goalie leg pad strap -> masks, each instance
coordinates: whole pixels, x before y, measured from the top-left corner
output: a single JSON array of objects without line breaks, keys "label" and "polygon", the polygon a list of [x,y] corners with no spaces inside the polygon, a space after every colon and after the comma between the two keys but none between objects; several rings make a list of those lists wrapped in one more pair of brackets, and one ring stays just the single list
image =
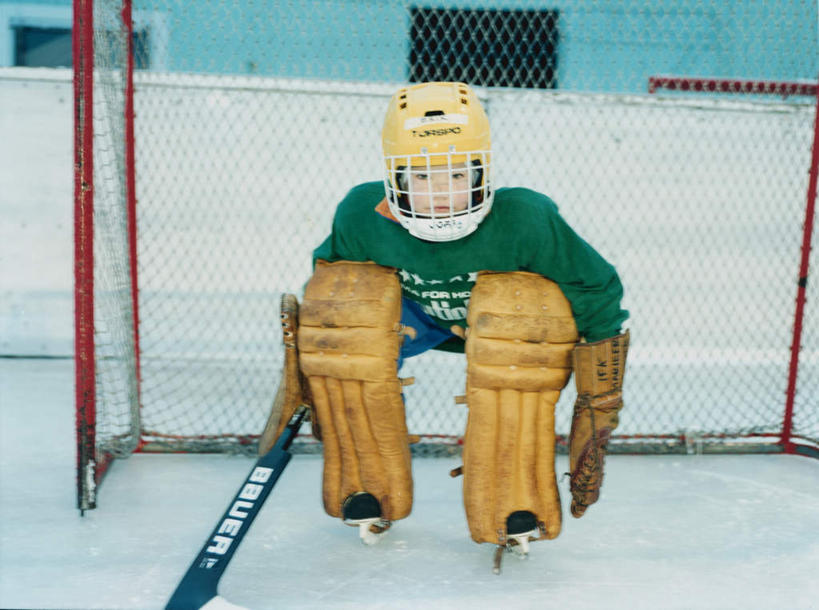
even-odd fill
[{"label": "goalie leg pad strap", "polygon": [[369,263],[339,262],[330,264],[319,260],[314,274],[307,286],[301,312],[299,347],[301,369],[308,381],[321,430],[324,449],[323,499],[326,513],[341,518],[344,501],[355,492],[366,492],[378,499],[384,519],[395,520],[408,516],[412,503],[411,460],[400,381],[397,376],[397,360],[402,338],[399,333],[401,306],[400,286],[394,270]]},{"label": "goalie leg pad strap", "polygon": [[507,518],[516,511],[530,511],[539,525],[540,537],[555,538],[560,532],[561,514],[554,462],[555,446],[554,407],[571,374],[571,352],[577,340],[577,333],[569,304],[557,285],[539,275],[525,272],[481,273],[473,289],[467,319],[469,330],[466,346],[467,362],[467,401],[469,413],[464,450],[464,500],[471,536],[477,542],[504,544],[507,539]]}]

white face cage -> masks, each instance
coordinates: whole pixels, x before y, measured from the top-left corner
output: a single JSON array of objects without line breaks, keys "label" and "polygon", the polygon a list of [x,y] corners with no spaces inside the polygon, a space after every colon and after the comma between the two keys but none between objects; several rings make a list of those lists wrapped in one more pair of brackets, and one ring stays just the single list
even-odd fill
[{"label": "white face cage", "polygon": [[489,151],[452,152],[443,153],[385,156],[385,187],[390,210],[395,217],[408,232],[419,239],[436,242],[457,240],[472,233],[491,209],[493,194],[490,184]]}]

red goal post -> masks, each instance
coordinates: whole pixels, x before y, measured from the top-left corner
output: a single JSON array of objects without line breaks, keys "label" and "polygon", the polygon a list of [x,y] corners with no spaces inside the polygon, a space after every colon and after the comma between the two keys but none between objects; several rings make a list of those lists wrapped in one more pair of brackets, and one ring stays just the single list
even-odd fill
[{"label": "red goal post", "polygon": [[786,453],[802,453],[816,457],[817,451],[813,444],[803,445],[798,438],[795,443],[793,436],[794,424],[794,411],[805,315],[806,298],[814,229],[819,159],[819,82],[795,82],[759,80],[728,79],[708,77],[666,76],[651,76],[648,80],[648,92],[654,94],[662,90],[685,92],[706,92],[731,94],[772,95],[786,98],[790,96],[807,96],[816,98],[816,112],[804,218],[799,269],[797,280],[793,327],[786,394],[781,434],[779,444]]},{"label": "red goal post", "polygon": [[[715,45],[695,46],[705,35],[720,37],[726,2],[628,2],[615,11],[613,3],[599,0],[537,15],[493,1],[428,14],[407,2],[385,3],[364,16],[344,13],[350,3],[330,1],[320,15],[301,3],[271,3],[263,16],[249,3],[241,10],[220,11],[217,3],[178,4],[161,0],[74,0],[77,482],[80,509],[95,507],[97,486],[112,459],[146,451],[253,451],[274,394],[282,358],[276,308],[280,293],[298,291],[310,273],[310,251],[328,234],[334,206],[354,183],[380,179],[378,136],[388,97],[399,85],[416,77],[419,56],[437,57],[430,32],[448,28],[464,42],[461,71],[422,75],[466,79],[476,86],[491,119],[497,185],[531,187],[552,197],[571,224],[617,267],[623,279],[634,339],[625,386],[626,408],[610,449],[621,453],[782,452],[819,455],[819,414],[811,403],[819,390],[819,322],[815,287],[808,283],[817,174],[816,97],[816,3],[790,0],[770,20],[755,7],[732,12],[733,45],[770,35],[768,53],[744,69],[757,79],[677,79],[659,76],[647,95],[645,78],[682,63],[694,68]],[[452,399],[464,390],[464,357],[433,352],[408,360],[401,374],[418,380],[405,390],[409,429],[422,438],[416,453],[458,452],[467,414]],[[524,28],[529,22],[554,26],[553,39],[531,43],[553,58],[548,77],[529,78],[538,68],[522,55],[489,64],[471,43],[495,44],[509,28]],[[561,448],[565,443],[574,391],[570,385],[559,402],[556,420]],[[778,44],[797,28],[811,53]],[[756,82],[777,81],[775,96],[761,95]],[[459,35],[458,23],[482,23],[486,29]],[[297,442],[304,452],[319,449],[306,435]],[[739,65],[735,49],[725,45],[724,56]],[[419,32],[409,55],[405,40]],[[513,47],[493,49],[502,60]],[[666,55],[655,45],[665,35]]]}]

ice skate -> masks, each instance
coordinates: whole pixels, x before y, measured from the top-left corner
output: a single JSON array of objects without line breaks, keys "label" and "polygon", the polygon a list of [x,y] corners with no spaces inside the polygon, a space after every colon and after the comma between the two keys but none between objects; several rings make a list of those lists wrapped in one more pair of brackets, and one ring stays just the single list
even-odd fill
[{"label": "ice skate", "polygon": [[500,574],[501,568],[501,563],[504,551],[508,551],[517,555],[520,559],[524,559],[528,557],[530,537],[538,537],[540,532],[535,516],[530,511],[514,511],[507,519],[507,535],[506,544],[502,545],[498,545],[495,552],[493,570],[494,574]]},{"label": "ice skate", "polygon": [[345,500],[342,510],[344,523],[353,526],[359,526],[359,535],[363,543],[367,545],[375,545],[391,526],[391,521],[382,518],[380,505],[377,499],[369,493],[363,492],[356,492]]}]

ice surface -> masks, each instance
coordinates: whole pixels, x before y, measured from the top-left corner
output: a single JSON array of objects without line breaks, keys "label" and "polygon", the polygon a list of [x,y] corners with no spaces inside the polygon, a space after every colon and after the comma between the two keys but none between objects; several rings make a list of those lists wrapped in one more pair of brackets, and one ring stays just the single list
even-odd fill
[{"label": "ice surface", "polygon": [[[320,502],[321,458],[299,454],[292,460],[223,577],[219,593],[233,603],[250,608],[547,608],[819,608],[819,461],[797,456],[610,456],[602,500],[579,521],[566,516],[562,534],[555,541],[534,543],[528,561],[506,555],[501,576],[492,575],[492,547],[469,540],[460,494],[461,482],[447,475],[459,459],[415,459],[416,494],[413,515],[395,525],[377,547],[362,546],[356,530],[325,515]],[[1,359],[0,372],[0,608],[161,608],[253,464],[252,458],[215,455],[138,455],[115,463],[100,490],[99,508],[81,517],[74,507],[73,364],[70,360]],[[566,469],[565,456],[558,456],[558,473]],[[560,484],[565,500],[567,481]]]}]

